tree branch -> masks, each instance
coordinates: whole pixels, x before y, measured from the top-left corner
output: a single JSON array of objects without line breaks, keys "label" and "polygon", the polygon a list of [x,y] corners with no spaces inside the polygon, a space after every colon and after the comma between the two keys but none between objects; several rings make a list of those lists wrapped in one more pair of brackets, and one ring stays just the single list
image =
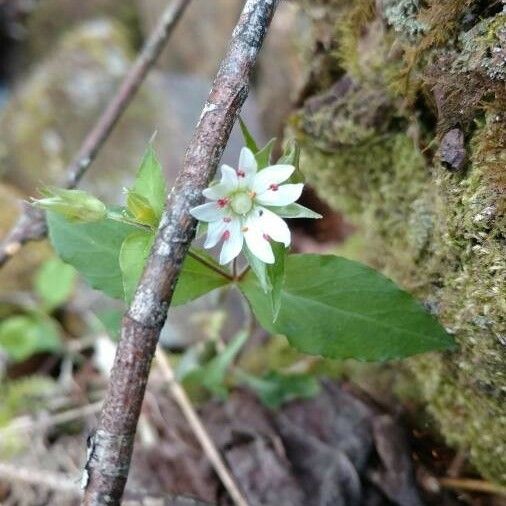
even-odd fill
[{"label": "tree branch", "polygon": [[182,169],[171,192],[168,196],[153,248],[131,305],[123,319],[121,337],[116,354],[108,391],[97,429],[94,436],[87,468],[89,478],[83,504],[87,506],[119,505],[127,479],[137,422],[139,416],[151,363],[184,258],[195,234],[195,221],[189,213],[190,209],[201,202],[203,191],[214,174],[239,110],[247,96],[249,77],[275,9],[279,0],[247,0],[242,14],[235,29],[226,55],[223,60],[185,156]]},{"label": "tree branch", "polygon": [[[137,91],[168,41],[173,30],[181,16],[191,0],[174,0],[163,13],[159,23],[149,38],[132,66],[120,85],[119,89],[85,139],[74,159],[67,168],[66,188],[74,188],[95,159],[116,124],[134,97]],[[0,245],[0,268],[16,254],[25,243],[43,239],[47,234],[47,228],[43,211],[25,203],[21,216]]]}]

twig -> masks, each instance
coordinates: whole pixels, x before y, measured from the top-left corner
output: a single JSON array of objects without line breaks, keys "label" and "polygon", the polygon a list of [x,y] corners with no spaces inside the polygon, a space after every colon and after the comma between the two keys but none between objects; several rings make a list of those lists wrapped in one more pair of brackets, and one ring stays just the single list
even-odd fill
[{"label": "twig", "polygon": [[56,473],[45,471],[43,472],[37,469],[22,468],[8,463],[0,462],[0,479],[10,482],[18,481],[43,487],[47,489],[56,490],[61,492],[70,493],[78,497],[82,495],[78,482],[71,476],[61,473]]},{"label": "twig", "polygon": [[[76,156],[67,168],[66,188],[74,188],[87,170],[108,138],[114,127],[136,94],[140,86],[165,46],[179,19],[191,0],[174,0],[167,8],[162,15],[159,24],[149,38],[122,82],[117,92],[83,142]],[[19,251],[24,244],[30,241],[41,240],[47,235],[47,230],[44,212],[28,204],[24,204],[22,213],[17,222],[0,245],[0,268]]]},{"label": "twig", "polygon": [[437,480],[441,486],[447,488],[466,490],[468,491],[501,495],[506,497],[506,488],[500,485],[482,480],[458,478],[441,478]]},{"label": "twig", "polygon": [[185,156],[182,169],[167,200],[153,247],[131,305],[124,317],[108,391],[97,429],[94,436],[87,466],[89,477],[84,500],[85,506],[109,505],[119,505],[128,474],[135,433],[151,363],[182,264],[195,233],[195,221],[188,211],[202,202],[202,192],[214,175],[238,112],[248,93],[249,77],[273,14],[279,0],[247,0],[243,12],[233,33],[230,45],[221,65]]},{"label": "twig", "polygon": [[173,370],[162,349],[158,347],[155,355],[155,359],[159,368],[168,384],[170,392],[189,424],[216,472],[233,501],[236,506],[249,506],[235,482],[219,453],[215,445],[201,421],[185,391],[176,379]]},{"label": "twig", "polygon": [[100,411],[102,404],[102,400],[94,403],[72,409],[56,414],[49,416],[44,419],[28,420],[24,419],[13,422],[7,426],[0,429],[0,438],[8,435],[12,435],[12,432],[20,432],[33,431],[39,429],[46,429],[53,426],[66,423],[89,415],[98,413]]}]

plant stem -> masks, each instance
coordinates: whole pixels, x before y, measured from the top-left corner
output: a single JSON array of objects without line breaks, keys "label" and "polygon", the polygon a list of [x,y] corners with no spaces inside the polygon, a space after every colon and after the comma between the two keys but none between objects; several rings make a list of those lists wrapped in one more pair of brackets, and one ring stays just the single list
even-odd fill
[{"label": "plant stem", "polygon": [[[67,174],[66,188],[74,188],[88,169],[105,143],[120,118],[131,102],[148,73],[158,58],[170,37],[181,16],[191,0],[174,0],[167,8],[161,16],[159,24],[150,36],[120,85],[116,93],[84,140],[77,154],[66,170]],[[43,239],[47,234],[47,228],[44,211],[25,203],[21,215],[4,240],[0,245],[0,268],[20,250],[22,246],[28,242]]]},{"label": "plant stem", "polygon": [[83,502],[84,506],[119,506],[128,475],[136,430],[151,364],[183,262],[195,234],[196,220],[190,215],[190,210],[201,203],[202,193],[214,175],[238,113],[248,94],[250,75],[279,0],[247,0],[223,60],[185,156],[182,169],[177,178],[173,190],[169,193],[152,250],[131,304],[123,319],[121,332],[107,394],[99,423],[92,440],[87,468],[89,477]]},{"label": "plant stem", "polygon": [[187,255],[193,258],[197,261],[211,270],[219,274],[224,277],[228,280],[233,281],[234,279],[230,274],[214,265],[209,262],[205,259],[200,256],[194,249],[190,248]]}]

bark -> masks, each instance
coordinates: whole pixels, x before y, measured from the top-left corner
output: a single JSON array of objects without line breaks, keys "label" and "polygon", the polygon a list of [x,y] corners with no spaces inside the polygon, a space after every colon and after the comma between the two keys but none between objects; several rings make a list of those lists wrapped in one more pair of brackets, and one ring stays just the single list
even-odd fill
[{"label": "bark", "polygon": [[98,427],[94,435],[87,467],[88,477],[84,501],[85,506],[119,504],[126,483],[137,423],[152,360],[183,260],[194,236],[196,223],[188,211],[202,201],[202,192],[214,174],[238,113],[247,95],[249,77],[277,4],[279,0],[248,0],[232,36],[228,51],[223,60],[185,156],[182,169],[168,197],[154,245],[132,303],[123,320],[121,335],[111,376],[111,380]]}]

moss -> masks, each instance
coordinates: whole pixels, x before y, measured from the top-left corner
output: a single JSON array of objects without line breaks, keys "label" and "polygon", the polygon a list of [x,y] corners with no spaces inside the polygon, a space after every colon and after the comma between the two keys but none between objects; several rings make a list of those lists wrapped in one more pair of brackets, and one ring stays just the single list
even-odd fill
[{"label": "moss", "polygon": [[[459,347],[457,352],[413,358],[407,364],[417,379],[429,411],[448,443],[468,450],[472,461],[487,479],[506,483],[506,372],[504,368],[506,333],[505,194],[504,86],[496,71],[490,72],[490,48],[497,47],[502,36],[503,17],[466,0],[445,2],[426,2],[423,10],[406,15],[405,21],[417,19],[426,24],[427,30],[406,46],[406,27],[397,33],[391,21],[378,26],[378,18],[355,22],[361,28],[341,48],[349,57],[333,52],[343,68],[344,78],[353,80],[352,92],[333,86],[308,98],[289,126],[303,146],[302,161],[309,181],[333,208],[347,213],[357,226],[365,248],[357,255],[384,272],[421,299],[455,337]],[[468,163],[464,171],[453,173],[441,166],[432,145],[450,127],[457,125],[465,134]],[[394,48],[402,48],[396,58],[411,69],[410,84],[417,83],[411,90],[397,87],[393,77],[400,64],[389,59]],[[353,17],[356,4],[349,2],[347,11],[340,2],[339,18]],[[384,66],[362,66],[359,61],[382,57]],[[408,2],[392,0],[381,5],[396,6],[399,14]],[[374,45],[365,44],[363,39],[378,40],[379,51],[372,55],[361,53],[374,51]],[[356,48],[347,51],[351,40]]]}]

